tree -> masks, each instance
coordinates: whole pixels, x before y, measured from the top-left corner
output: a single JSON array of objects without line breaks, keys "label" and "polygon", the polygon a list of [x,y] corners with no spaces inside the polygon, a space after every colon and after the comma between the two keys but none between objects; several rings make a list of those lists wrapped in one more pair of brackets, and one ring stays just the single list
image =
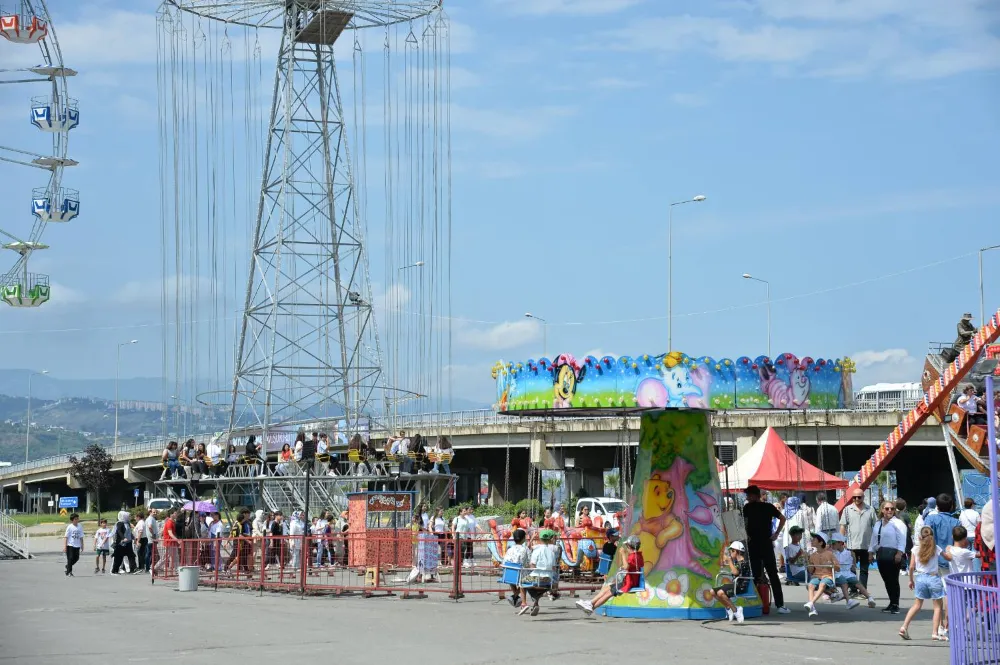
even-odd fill
[{"label": "tree", "polygon": [[549,475],[542,480],[542,486],[543,490],[548,491],[550,495],[550,510],[554,510],[554,506],[556,499],[556,495],[563,485],[563,480],[560,476],[552,474],[554,475]]},{"label": "tree", "polygon": [[101,491],[110,486],[111,482],[111,469],[113,462],[112,456],[101,446],[97,444],[92,444],[85,449],[82,457],[69,456],[70,468],[70,473],[87,491],[95,493],[95,500],[98,516],[100,520],[100,503]]},{"label": "tree", "polygon": [[620,473],[617,471],[610,471],[605,474],[604,478],[605,488],[611,488],[611,496],[617,498],[620,490]]}]

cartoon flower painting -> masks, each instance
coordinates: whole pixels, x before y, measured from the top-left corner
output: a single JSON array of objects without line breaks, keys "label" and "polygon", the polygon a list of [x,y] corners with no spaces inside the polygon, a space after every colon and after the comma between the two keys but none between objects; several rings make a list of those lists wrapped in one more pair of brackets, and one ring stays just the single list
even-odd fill
[{"label": "cartoon flower painting", "polygon": [[647,583],[642,590],[636,593],[637,599],[641,606],[646,606],[652,599],[656,595],[654,589],[650,586]]},{"label": "cartoon flower painting", "polygon": [[683,605],[690,585],[688,574],[679,574],[675,571],[671,571],[666,572],[662,583],[656,587],[656,595],[661,600],[665,600],[670,607],[679,607]]},{"label": "cartoon flower painting", "polygon": [[716,604],[717,600],[713,592],[712,585],[705,581],[697,590],[695,595],[698,602],[705,607],[711,607]]}]

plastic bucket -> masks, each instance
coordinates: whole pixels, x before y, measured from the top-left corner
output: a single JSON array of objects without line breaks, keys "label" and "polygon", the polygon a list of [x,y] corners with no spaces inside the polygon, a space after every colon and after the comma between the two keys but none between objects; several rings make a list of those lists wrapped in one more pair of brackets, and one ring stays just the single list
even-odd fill
[{"label": "plastic bucket", "polygon": [[178,569],[178,592],[197,591],[200,568],[197,566],[180,566]]}]

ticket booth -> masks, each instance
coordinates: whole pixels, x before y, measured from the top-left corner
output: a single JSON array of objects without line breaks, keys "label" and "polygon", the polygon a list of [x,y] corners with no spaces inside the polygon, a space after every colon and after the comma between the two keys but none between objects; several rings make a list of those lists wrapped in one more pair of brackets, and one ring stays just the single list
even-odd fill
[{"label": "ticket booth", "polygon": [[413,565],[413,553],[414,535],[411,529],[416,493],[407,491],[392,492],[361,492],[348,494],[348,519],[350,544],[348,563],[349,567],[381,567],[408,568]]}]

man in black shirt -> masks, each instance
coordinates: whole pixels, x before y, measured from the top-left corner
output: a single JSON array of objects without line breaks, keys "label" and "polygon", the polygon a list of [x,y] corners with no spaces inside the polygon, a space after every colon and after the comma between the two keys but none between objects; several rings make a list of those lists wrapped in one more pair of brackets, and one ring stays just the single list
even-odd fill
[{"label": "man in black shirt", "polygon": [[602,547],[602,554],[610,557],[613,562],[617,551],[617,544],[619,537],[619,530],[613,527],[608,527],[606,531],[606,536],[607,540]]},{"label": "man in black shirt", "polygon": [[[786,614],[790,611],[784,607],[782,586],[777,571],[773,543],[781,533],[785,523],[785,516],[772,504],[761,501],[761,491],[756,485],[749,485],[745,491],[747,502],[743,508],[744,525],[747,533],[747,546],[750,563],[755,581],[759,583],[762,579],[762,572],[766,571],[778,613]],[[776,530],[772,529],[772,522],[775,518],[779,522]]]}]

